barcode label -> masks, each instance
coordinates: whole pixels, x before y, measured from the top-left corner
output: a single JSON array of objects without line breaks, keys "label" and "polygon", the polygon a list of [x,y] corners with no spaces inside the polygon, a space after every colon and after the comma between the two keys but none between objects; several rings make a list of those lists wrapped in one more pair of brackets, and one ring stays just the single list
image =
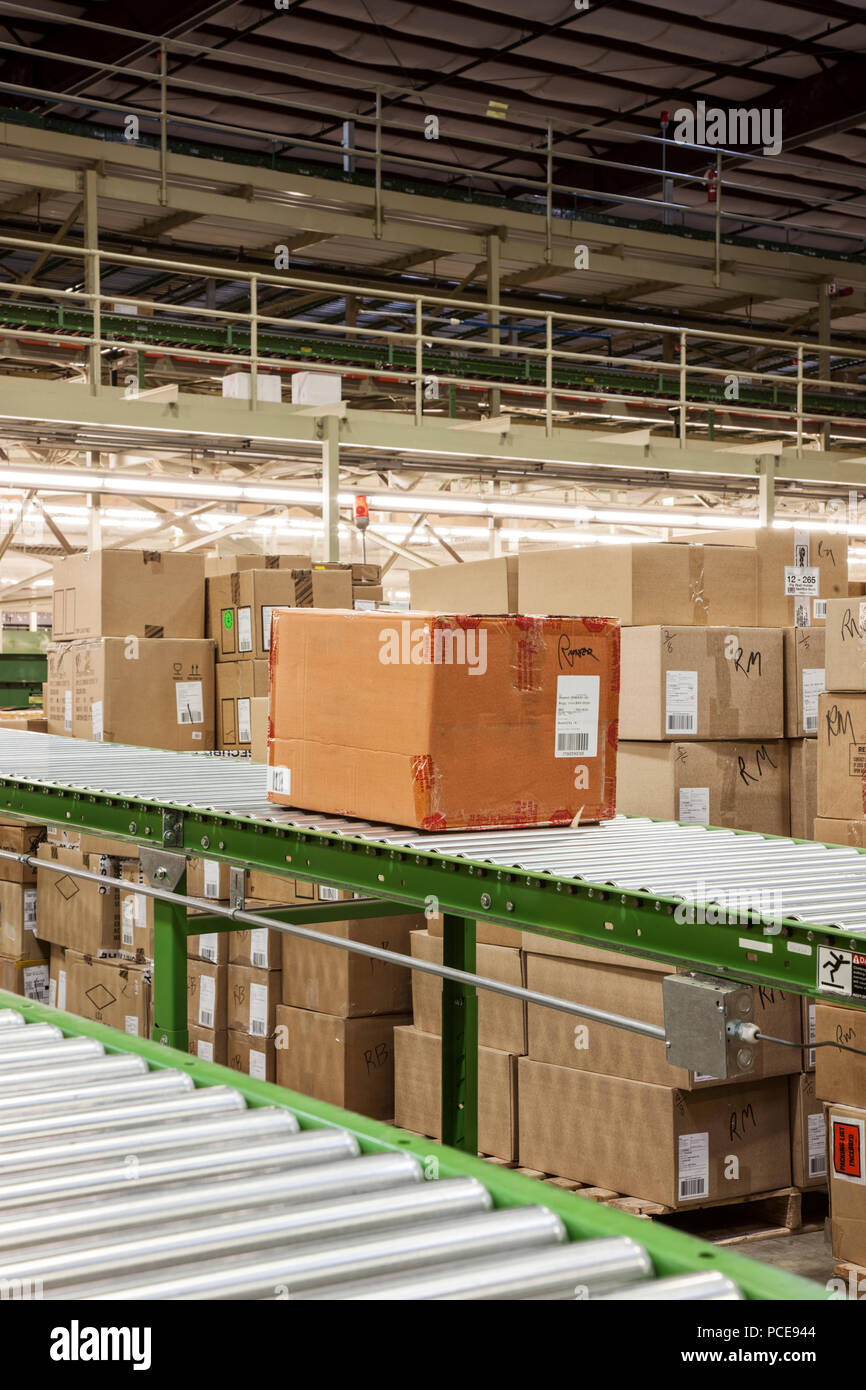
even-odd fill
[{"label": "barcode label", "polygon": [[252,633],[251,610],[249,606],[237,609],[238,627],[238,653],[252,652]]},{"label": "barcode label", "polygon": [[250,934],[250,945],[251,963],[256,968],[268,968],[268,928],[253,929]]},{"label": "barcode label", "polygon": [[198,1017],[198,1023],[203,1027],[214,1028],[216,982],[212,976],[202,974],[199,978],[200,982],[200,999]]},{"label": "barcode label", "polygon": [[558,733],[556,747],[557,756],[563,753],[568,755],[586,752],[589,746],[589,734],[585,732],[576,732],[572,733]]},{"label": "barcode label", "polygon": [[267,791],[287,795],[291,795],[291,769],[284,766],[269,766],[267,780]]},{"label": "barcode label", "polygon": [[139,1036],[139,1024],[136,1016],[126,1015],[124,1024],[125,1034],[132,1036]]},{"label": "barcode label", "polygon": [[250,1032],[251,1036],[260,1037],[264,1037],[266,1030],[265,1021],[260,1019],[251,1019],[250,1024]]},{"label": "barcode label", "polygon": [[68,690],[64,692],[64,731],[71,731],[72,727],[72,691]]},{"label": "barcode label", "polygon": [[809,714],[804,717],[803,727],[806,733],[817,733],[818,721],[817,714]]},{"label": "barcode label", "polygon": [[809,1156],[809,1176],[825,1176],[827,1171],[825,1154]]},{"label": "barcode label", "polygon": [[666,717],[666,733],[692,733],[697,732],[697,723],[694,713],[684,713],[682,714],[668,714]]},{"label": "barcode label", "polygon": [[698,673],[694,670],[668,670],[665,674],[665,734],[679,734],[698,733]]},{"label": "barcode label", "polygon": [[199,1011],[199,1022],[201,1026],[213,1028],[214,1024],[214,1014],[212,1010],[208,1010],[202,1007]]},{"label": "barcode label", "polygon": [[103,722],[103,702],[99,701],[94,701],[91,707],[92,737],[94,741],[103,741],[103,735],[104,731]]},{"label": "barcode label", "polygon": [[239,743],[249,743],[251,739],[251,704],[249,698],[238,698],[237,705],[237,735]]},{"label": "barcode label", "polygon": [[176,681],[176,697],[177,723],[181,725],[202,723],[204,719],[203,692],[203,684],[201,680],[195,681]]},{"label": "barcode label", "polygon": [[322,901],[339,901],[339,891],[337,888],[325,885],[319,885],[319,899]]},{"label": "barcode label", "polygon": [[249,1032],[251,1036],[260,1037],[265,1036],[267,1027],[268,999],[268,991],[267,986],[251,983],[250,991]]},{"label": "barcode label", "polygon": [[37,889],[25,887],[23,893],[24,925],[25,929],[35,933],[36,929],[37,907]]},{"label": "barcode label", "polygon": [[253,951],[251,954],[251,962],[253,967],[260,968],[267,968],[268,961],[266,952],[258,951]]},{"label": "barcode label", "polygon": [[[49,965],[26,966],[22,972],[23,995],[26,999],[45,1004],[50,990]],[[63,1006],[65,1008],[65,998]]]},{"label": "barcode label", "polygon": [[680,1179],[679,1184],[679,1190],[678,1194],[680,1199],[693,1198],[706,1195],[707,1189],[706,1179],[703,1177]]},{"label": "barcode label", "polygon": [[817,598],[813,600],[813,617],[816,619],[826,619],[827,613],[827,599],[821,599]]},{"label": "barcode label", "polygon": [[216,963],[217,959],[218,943],[218,933],[200,934],[199,941],[199,951],[202,958],[212,963]]},{"label": "barcode label", "polygon": [[819,697],[825,690],[825,668],[805,668],[802,672],[802,688],[803,726],[806,733],[817,733],[818,725],[818,705]]}]

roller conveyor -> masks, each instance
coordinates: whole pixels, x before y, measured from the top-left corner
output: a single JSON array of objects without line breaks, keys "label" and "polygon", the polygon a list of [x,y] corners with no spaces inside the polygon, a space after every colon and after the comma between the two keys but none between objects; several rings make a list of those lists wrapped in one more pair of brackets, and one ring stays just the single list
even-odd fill
[{"label": "roller conveyor", "polygon": [[[172,1068],[179,1054],[154,1048],[169,1063],[162,1071],[140,1070],[126,1075],[126,1102],[120,1107],[110,1085],[81,1105],[72,1092],[48,1090],[53,1134],[44,1132],[40,1114],[0,1113],[0,1279],[5,1287],[37,1288],[45,1299],[98,1301],[232,1299],[592,1299],[603,1296],[653,1298],[740,1298],[744,1293],[729,1271],[705,1270],[706,1248],[677,1235],[694,1253],[693,1270],[659,1270],[648,1246],[648,1224],[625,1218],[630,1231],[577,1239],[546,1199],[551,1190],[519,1178],[538,1200],[497,1203],[478,1160],[475,1174],[427,1180],[417,1152],[362,1152],[358,1136],[338,1125],[304,1129],[287,1105],[248,1106],[224,1068],[208,1067],[217,1084],[152,1087],[155,1076],[190,1082]],[[56,1015],[63,1025],[49,1043],[27,1044],[29,1031],[41,1036],[46,1025],[9,1012],[1,1027],[6,1049],[33,1056],[36,1071],[58,1075],[44,1049],[62,1050],[71,1016]],[[126,1036],[102,1027],[95,1071],[121,1056]],[[803,1296],[816,1296],[812,1286],[783,1276]],[[746,1272],[750,1261],[720,1254]],[[594,1205],[571,1196],[575,1209]],[[134,1128],[136,1110],[149,1122]]]}]

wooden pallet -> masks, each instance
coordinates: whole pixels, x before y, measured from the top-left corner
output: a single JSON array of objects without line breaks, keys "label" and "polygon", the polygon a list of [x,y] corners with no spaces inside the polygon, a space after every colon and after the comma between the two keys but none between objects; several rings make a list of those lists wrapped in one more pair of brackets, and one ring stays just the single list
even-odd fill
[{"label": "wooden pallet", "polygon": [[719,1244],[735,1244],[821,1229],[827,1214],[827,1190],[787,1187],[756,1195],[692,1203],[685,1209],[676,1209],[664,1204],[549,1174],[483,1155],[488,1161],[582,1197],[644,1219],[658,1220]]}]

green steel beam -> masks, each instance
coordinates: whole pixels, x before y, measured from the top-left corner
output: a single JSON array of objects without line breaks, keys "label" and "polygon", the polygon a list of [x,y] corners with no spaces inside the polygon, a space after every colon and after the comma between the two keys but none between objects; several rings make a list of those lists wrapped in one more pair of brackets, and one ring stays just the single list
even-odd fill
[{"label": "green steel beam", "polygon": [[571,1240],[628,1234],[646,1248],[660,1277],[714,1269],[730,1277],[750,1300],[825,1301],[832,1296],[821,1286],[734,1253],[729,1247],[715,1246],[655,1221],[646,1221],[488,1163],[474,1156],[259,1080],[145,1039],[129,1036],[109,1027],[0,991],[0,1008],[18,1009],[29,1022],[52,1022],[69,1035],[96,1038],[110,1053],[128,1052],[144,1057],[150,1066],[188,1071],[197,1086],[229,1085],[242,1094],[250,1106],[276,1106],[292,1111],[303,1129],[340,1127],[353,1133],[363,1153],[405,1151],[417,1156],[428,1178],[472,1176],[484,1184],[498,1209],[542,1203],[561,1219]]},{"label": "green steel beam", "polygon": [[[159,968],[154,970],[153,995],[154,1024],[153,1035],[157,1042],[184,1051],[188,1050],[188,994],[187,937],[191,923],[199,931],[198,919],[188,917],[186,905],[154,898],[154,959],[159,962]],[[186,892],[186,871],[176,883],[176,891],[182,894]]]}]

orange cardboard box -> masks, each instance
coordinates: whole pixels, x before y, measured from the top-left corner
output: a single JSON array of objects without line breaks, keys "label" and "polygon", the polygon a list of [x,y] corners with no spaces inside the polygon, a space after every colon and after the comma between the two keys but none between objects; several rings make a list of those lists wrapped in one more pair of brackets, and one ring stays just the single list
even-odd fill
[{"label": "orange cardboard box", "polygon": [[282,804],[436,831],[478,827],[538,826],[605,819],[614,815],[621,628],[616,620],[586,617],[465,616],[302,609],[276,611],[271,659],[271,732],[268,783],[270,798]]}]

